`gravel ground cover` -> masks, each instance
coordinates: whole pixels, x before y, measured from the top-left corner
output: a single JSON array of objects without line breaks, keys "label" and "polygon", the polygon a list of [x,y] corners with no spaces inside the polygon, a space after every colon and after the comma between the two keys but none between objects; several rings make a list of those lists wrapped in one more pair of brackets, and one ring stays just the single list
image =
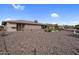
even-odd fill
[{"label": "gravel ground cover", "polygon": [[68,31],[64,31],[54,32],[43,32],[35,31],[37,32],[33,31],[25,31],[27,32],[24,31],[22,32],[9,32],[8,35],[4,36],[5,37],[0,36],[0,52],[5,52],[3,53],[7,52],[7,54],[12,55],[79,55],[79,38],[73,35],[72,32]]}]

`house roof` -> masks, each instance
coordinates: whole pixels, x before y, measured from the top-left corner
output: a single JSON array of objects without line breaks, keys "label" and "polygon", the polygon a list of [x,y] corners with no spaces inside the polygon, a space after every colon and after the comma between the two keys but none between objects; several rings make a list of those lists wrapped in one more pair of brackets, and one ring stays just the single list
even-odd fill
[{"label": "house roof", "polygon": [[10,23],[17,23],[28,24],[40,25],[44,25],[46,24],[38,23],[33,22],[35,21],[31,21],[19,20],[10,20],[8,21],[3,21],[2,24],[9,22]]}]

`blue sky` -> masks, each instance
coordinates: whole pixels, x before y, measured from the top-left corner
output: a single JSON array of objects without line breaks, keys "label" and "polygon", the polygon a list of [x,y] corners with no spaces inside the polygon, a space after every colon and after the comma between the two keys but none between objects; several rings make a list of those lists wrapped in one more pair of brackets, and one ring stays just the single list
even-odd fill
[{"label": "blue sky", "polygon": [[61,24],[74,25],[79,23],[79,5],[77,4],[0,4],[0,23],[1,21],[12,20],[30,20],[31,21],[38,20],[38,22],[45,23],[49,23],[56,24],[54,23]]}]

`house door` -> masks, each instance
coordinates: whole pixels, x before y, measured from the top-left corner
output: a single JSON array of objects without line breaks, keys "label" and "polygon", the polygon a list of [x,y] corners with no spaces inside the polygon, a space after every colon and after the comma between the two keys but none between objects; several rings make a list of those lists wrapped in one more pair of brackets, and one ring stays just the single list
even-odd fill
[{"label": "house door", "polygon": [[23,31],[24,27],[24,24],[17,24],[17,31]]}]

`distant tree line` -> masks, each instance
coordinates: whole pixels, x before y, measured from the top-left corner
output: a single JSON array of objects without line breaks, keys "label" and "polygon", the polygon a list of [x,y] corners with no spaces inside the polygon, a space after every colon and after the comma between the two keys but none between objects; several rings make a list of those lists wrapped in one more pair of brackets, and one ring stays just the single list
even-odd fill
[{"label": "distant tree line", "polygon": [[60,30],[59,25],[57,24],[47,24],[47,27],[45,29],[46,32],[57,31],[55,30]]},{"label": "distant tree line", "polygon": [[76,26],[75,24],[75,29],[79,30],[79,24],[77,24]]},{"label": "distant tree line", "polygon": [[64,25],[64,29],[74,29],[74,26],[68,25]]}]

